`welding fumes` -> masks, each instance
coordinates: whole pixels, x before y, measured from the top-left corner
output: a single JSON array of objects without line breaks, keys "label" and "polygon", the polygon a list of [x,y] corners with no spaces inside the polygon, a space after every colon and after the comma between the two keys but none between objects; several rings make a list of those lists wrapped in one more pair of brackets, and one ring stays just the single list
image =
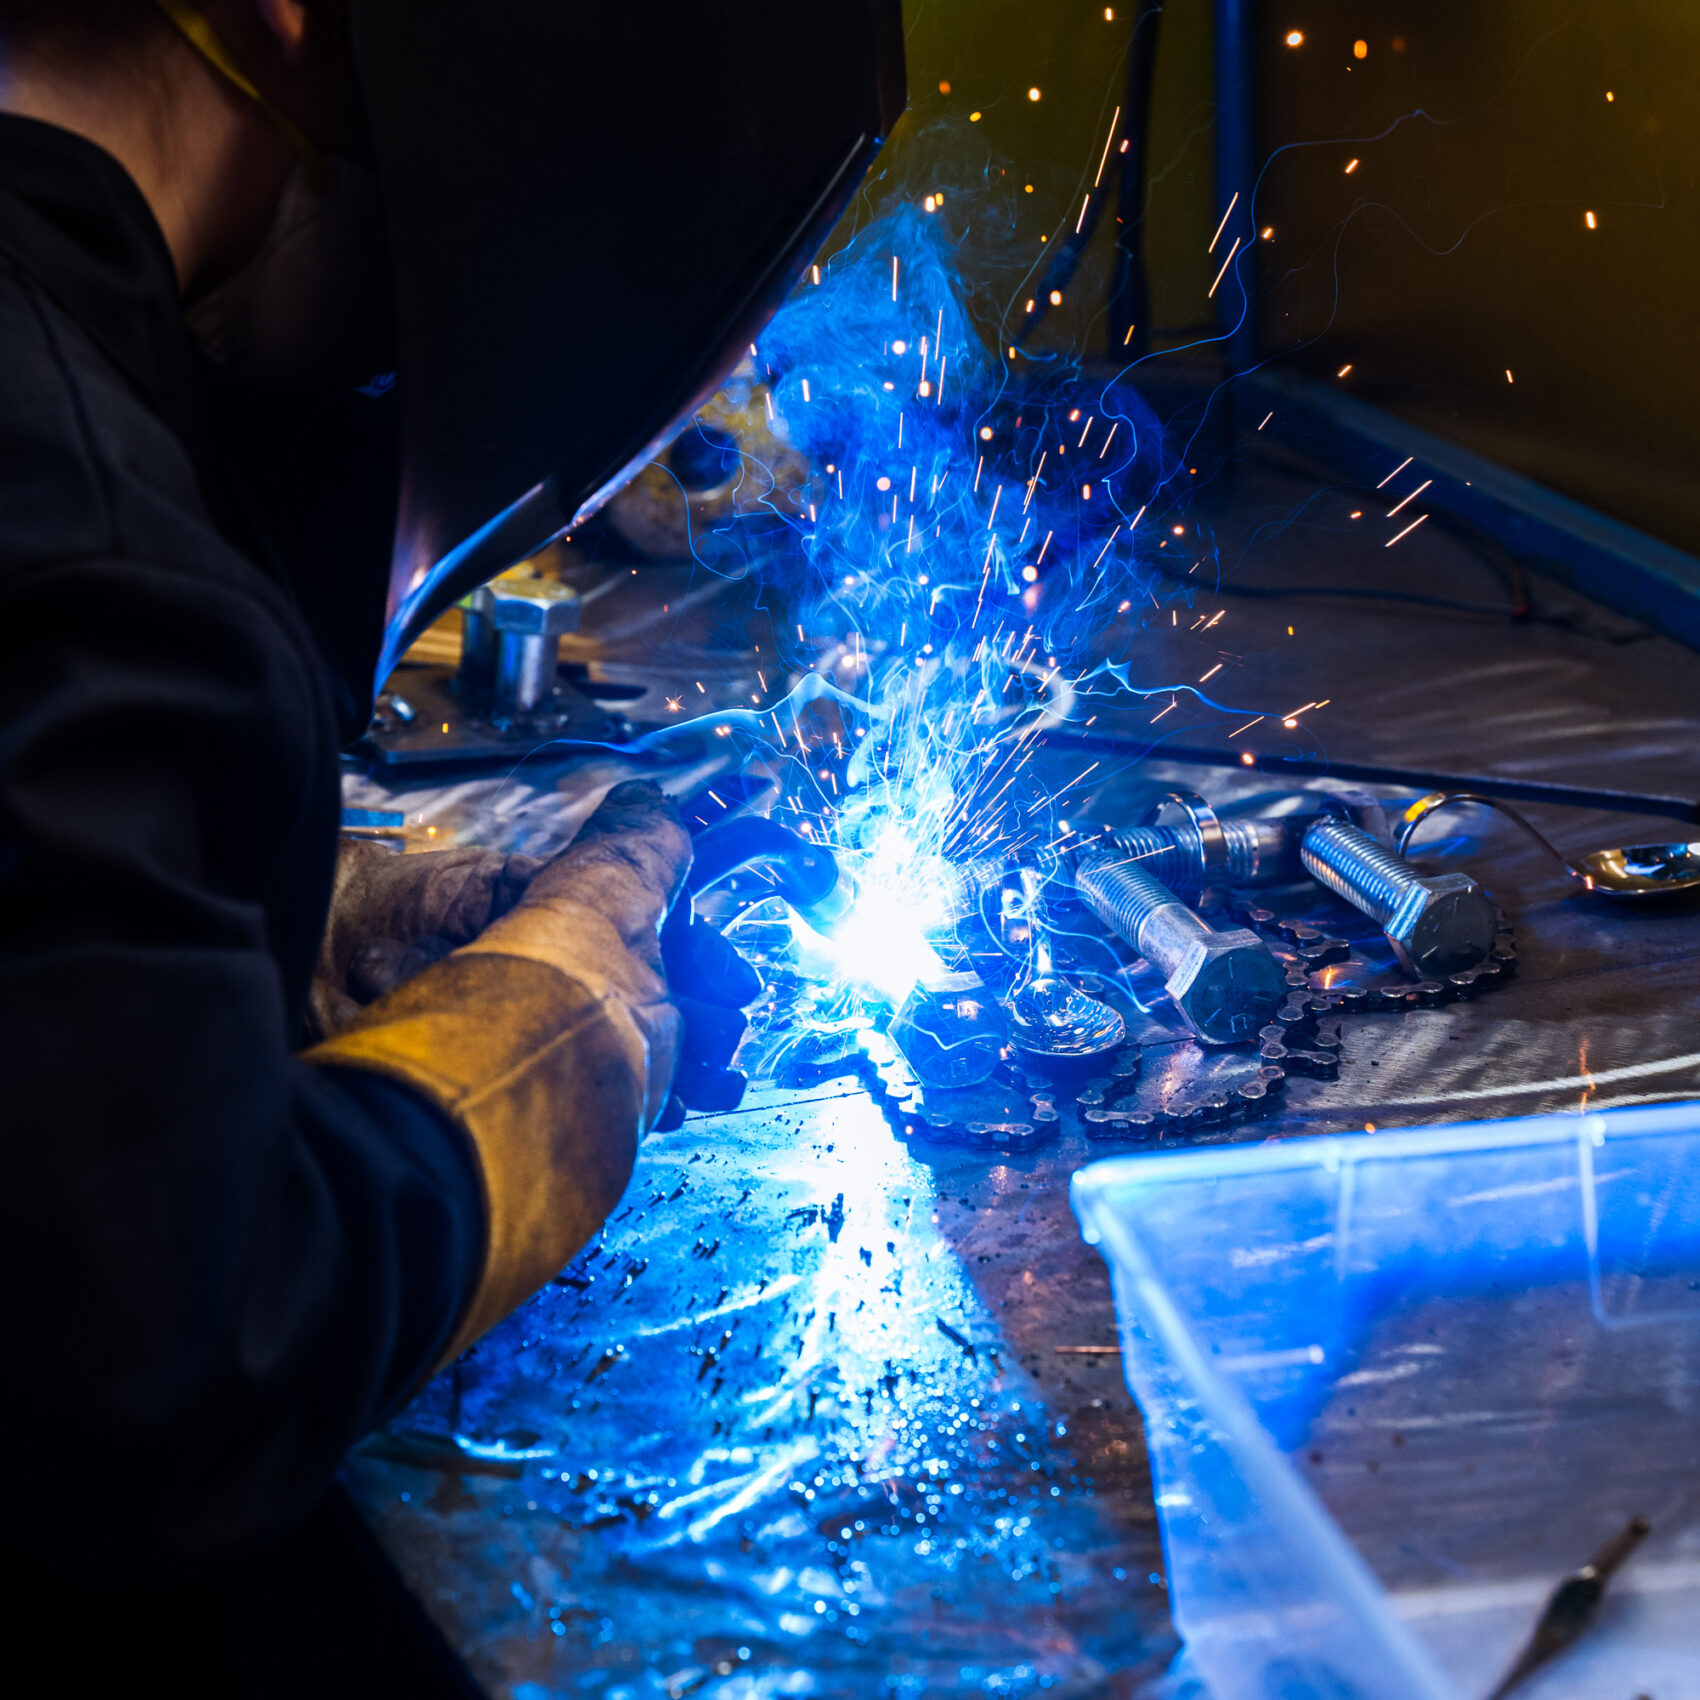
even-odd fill
[{"label": "welding fumes", "polygon": [[[785,595],[791,671],[830,695],[823,704],[796,692],[764,715],[738,713],[744,731],[762,733],[760,760],[780,762],[782,798],[774,814],[837,855],[850,904],[837,916],[787,897],[798,966],[811,978],[857,989],[871,1005],[896,1010],[916,985],[961,966],[951,948],[953,865],[979,856],[1036,854],[1058,834],[1051,806],[1023,783],[1037,730],[1076,711],[1068,682],[1088,670],[1091,640],[1105,613],[1148,588],[1136,518],[1167,470],[1152,417],[1125,388],[1096,392],[1078,405],[1066,379],[1012,401],[1006,373],[970,316],[935,220],[903,207],[877,220],[811,274],[752,348],[751,368],[771,396],[773,414],[735,439],[751,487],[771,489],[789,541],[743,562]],[[703,562],[727,571],[752,528],[730,519],[691,540]],[[767,464],[777,443],[808,462],[810,477],[780,484]],[[1084,500],[1068,454],[1091,455],[1097,504]]]},{"label": "welding fumes", "polygon": [[[1192,684],[1132,680],[1126,664],[1104,655],[1106,628],[1139,604],[1166,615],[1176,584],[1150,564],[1171,530],[1146,516],[1173,517],[1187,499],[1152,413],[1125,382],[1087,382],[1068,361],[1025,361],[1019,380],[1002,352],[1009,339],[956,271],[956,238],[940,222],[974,197],[936,198],[933,213],[903,204],[877,218],[811,272],[753,346],[744,380],[767,387],[759,428],[736,429],[736,409],[715,415],[725,455],[737,454],[750,488],[772,492],[761,523],[731,516],[692,532],[692,552],[713,572],[754,575],[783,601],[783,661],[800,686],[773,708],[717,715],[751,737],[750,765],[779,780],[773,817],[834,854],[843,870],[843,913],[828,917],[787,896],[789,941],[799,973],[844,995],[828,999],[836,1020],[848,1002],[888,1020],[917,989],[972,968],[956,869],[969,864],[1039,868],[1077,844],[1068,795],[1035,782],[1033,763],[1043,733],[1089,718],[1106,696],[1191,695],[1237,720],[1257,711],[1214,704]],[[766,462],[785,454],[784,480]]]}]

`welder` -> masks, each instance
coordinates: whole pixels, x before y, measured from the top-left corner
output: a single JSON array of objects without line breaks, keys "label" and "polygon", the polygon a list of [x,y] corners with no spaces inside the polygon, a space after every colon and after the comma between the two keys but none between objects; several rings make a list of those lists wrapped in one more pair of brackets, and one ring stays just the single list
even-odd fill
[{"label": "welder", "polygon": [[[565,852],[542,866],[477,850],[405,858],[338,846],[339,747],[361,730],[388,662],[453,598],[590,511],[712,391],[830,228],[903,100],[895,0],[642,9],[509,0],[0,0],[0,1091],[4,1091],[7,1527],[14,1657],[27,1645],[59,1692],[166,1681],[177,1694],[435,1693],[460,1679],[332,1481],[345,1450],[561,1268],[620,1197],[641,1135],[691,1082],[724,1082],[726,1021],[692,1024],[692,999],[747,997],[747,980],[688,929],[665,964],[657,936],[690,863],[689,837],[657,790],[619,787]],[[350,989],[350,960],[377,940],[392,966],[426,935],[457,948],[364,1004]]]}]

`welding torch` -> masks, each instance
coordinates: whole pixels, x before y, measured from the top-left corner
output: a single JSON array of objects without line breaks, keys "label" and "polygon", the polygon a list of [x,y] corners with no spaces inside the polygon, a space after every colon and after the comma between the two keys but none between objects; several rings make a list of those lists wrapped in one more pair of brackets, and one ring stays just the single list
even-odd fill
[{"label": "welding torch", "polygon": [[767,880],[773,891],[817,927],[831,924],[847,911],[854,896],[853,886],[831,851],[766,816],[748,815],[705,828],[693,839],[693,862],[686,886],[693,898],[739,873],[751,870]]}]

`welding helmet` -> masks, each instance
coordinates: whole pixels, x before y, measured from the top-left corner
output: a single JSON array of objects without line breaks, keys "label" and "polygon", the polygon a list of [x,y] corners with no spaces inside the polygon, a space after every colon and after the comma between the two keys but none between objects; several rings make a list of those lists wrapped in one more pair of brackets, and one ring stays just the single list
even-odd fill
[{"label": "welding helmet", "polygon": [[685,423],[737,362],[834,225],[906,102],[900,0],[733,0],[729,5],[573,3],[555,0],[353,0],[350,35],[385,204],[395,274],[402,478],[379,683],[415,636],[455,599],[595,511]]}]

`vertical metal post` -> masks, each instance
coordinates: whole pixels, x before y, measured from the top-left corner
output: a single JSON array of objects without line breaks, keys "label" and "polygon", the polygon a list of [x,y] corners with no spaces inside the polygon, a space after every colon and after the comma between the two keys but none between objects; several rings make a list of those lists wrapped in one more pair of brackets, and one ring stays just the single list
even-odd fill
[{"label": "vertical metal post", "polygon": [[1216,218],[1227,220],[1211,259],[1220,267],[1238,238],[1241,248],[1226,268],[1214,298],[1217,326],[1230,333],[1225,349],[1231,375],[1250,371],[1257,363],[1255,256],[1256,228],[1250,201],[1256,173],[1253,117],[1252,20],[1256,0],[1215,0],[1215,162]]},{"label": "vertical metal post", "polygon": [[1151,351],[1150,294],[1144,242],[1153,86],[1163,0],[1139,0],[1128,48],[1123,105],[1123,128],[1128,151],[1120,157],[1117,238],[1107,333],[1109,358],[1116,363],[1142,359]]}]

